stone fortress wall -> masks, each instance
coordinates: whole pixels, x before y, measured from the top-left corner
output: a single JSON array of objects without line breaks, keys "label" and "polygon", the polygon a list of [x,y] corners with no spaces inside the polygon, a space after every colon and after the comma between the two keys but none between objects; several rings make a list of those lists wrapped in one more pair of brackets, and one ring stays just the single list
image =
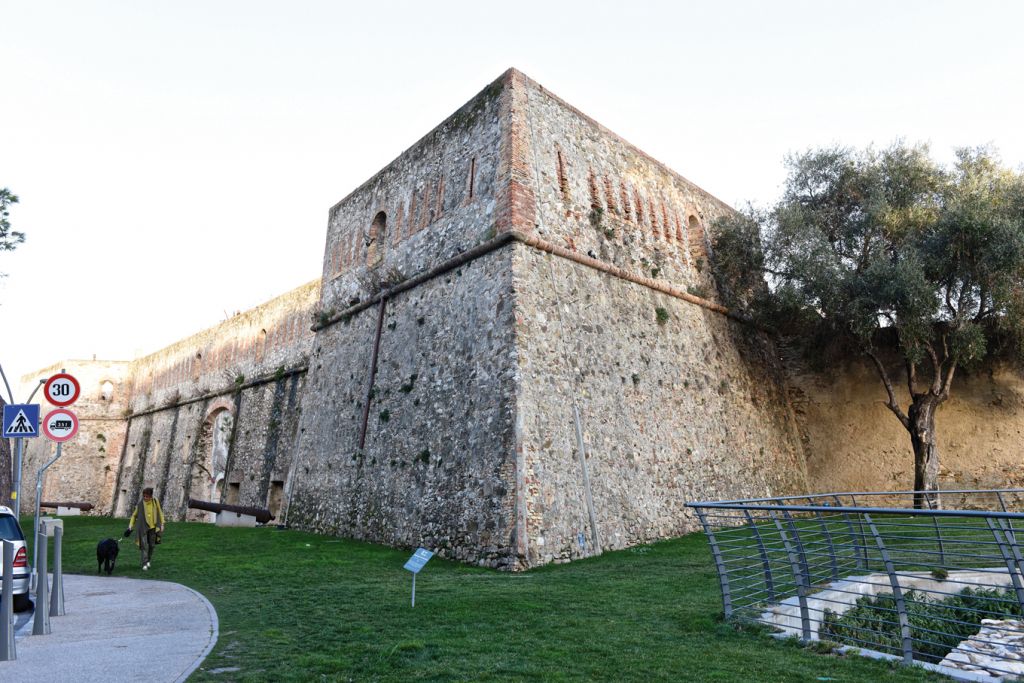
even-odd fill
[{"label": "stone fortress wall", "polygon": [[295,465],[289,480],[289,525],[400,545],[430,545],[452,557],[498,565],[508,563],[507,538],[514,529],[515,484],[514,419],[516,373],[510,248],[497,249],[400,292],[391,291],[493,239],[505,211],[508,169],[501,152],[508,124],[503,79],[499,79],[331,210],[325,253],[321,327],[317,332],[307,383],[310,399],[304,405]]},{"label": "stone fortress wall", "polygon": [[[523,425],[524,468],[529,486],[525,504],[531,544],[527,551],[531,563],[565,559],[692,531],[698,527],[683,506],[687,500],[772,495],[806,490],[807,485],[795,422],[780,381],[765,361],[772,351],[768,341],[716,311],[654,288],[664,283],[707,300],[716,298],[707,262],[709,250],[704,226],[732,209],[529,80],[522,77],[520,126],[535,195],[534,235],[600,263],[592,264],[521,247],[516,253],[517,339],[522,380],[519,404]],[[573,398],[579,408],[586,462],[580,462],[574,430]],[[616,268],[612,274],[594,268],[602,263]]]},{"label": "stone fortress wall", "polygon": [[[326,255],[321,319],[307,382],[318,401],[304,406],[289,496],[288,522],[295,526],[407,546],[422,544],[459,559],[513,569],[580,557],[692,530],[683,503],[694,496],[787,493],[807,488],[798,434],[784,391],[760,360],[769,345],[714,309],[703,225],[729,208],[573,109],[518,72],[510,71],[332,210]],[[578,404],[585,457],[579,453],[573,404]],[[719,449],[743,454],[717,459]]]},{"label": "stone fortress wall", "polygon": [[[83,424],[79,436],[65,444],[62,458],[53,465],[46,476],[43,499],[92,502],[102,514],[128,515],[145,485],[153,486],[167,514],[179,519],[186,517],[187,497],[236,500],[244,504],[279,507],[284,478],[291,456],[300,398],[311,341],[310,323],[319,295],[319,283],[315,281],[134,362],[70,360],[22,378],[18,394],[27,396],[38,381],[65,367],[82,384],[82,397],[71,407]],[[53,446],[44,439],[27,440],[22,509],[35,503],[35,473],[52,455]],[[43,413],[52,408],[44,402]]]},{"label": "stone fortress wall", "polygon": [[[40,381],[64,370],[74,375],[81,385],[81,396],[70,409],[80,418],[78,435],[63,445],[61,458],[47,471],[42,499],[48,502],[91,502],[99,512],[109,510],[126,431],[125,415],[128,409],[130,393],[128,379],[131,369],[130,362],[67,360],[42,369],[21,379],[15,391],[15,399],[23,403],[37,389],[31,402],[41,404],[40,412],[41,418],[55,408],[43,398],[44,394]],[[21,514],[30,514],[35,507],[37,470],[55,456],[56,445],[43,437],[24,440],[24,459],[21,492]]]},{"label": "stone fortress wall", "polygon": [[[798,368],[787,375],[779,352],[762,333],[734,319],[716,301],[706,227],[732,209],[512,69],[330,210],[321,279],[133,363],[66,362],[93,392],[77,404],[84,430],[49,476],[44,497],[91,500],[105,513],[127,515],[143,486],[152,485],[172,518],[204,519],[184,508],[189,496],[266,507],[291,526],[402,546],[424,545],[454,559],[511,570],[569,560],[695,530],[695,521],[683,506],[687,500],[764,496],[846,488],[905,488],[910,480],[909,442],[883,408],[878,381],[852,364],[833,384]],[[966,452],[994,414],[1000,425],[984,447],[999,457],[945,456],[948,481],[998,484],[1012,481],[1024,384],[1004,373],[971,378],[939,416],[940,438],[949,413],[963,426],[950,430],[950,447]],[[46,458],[47,443],[33,443],[27,474]]]}]

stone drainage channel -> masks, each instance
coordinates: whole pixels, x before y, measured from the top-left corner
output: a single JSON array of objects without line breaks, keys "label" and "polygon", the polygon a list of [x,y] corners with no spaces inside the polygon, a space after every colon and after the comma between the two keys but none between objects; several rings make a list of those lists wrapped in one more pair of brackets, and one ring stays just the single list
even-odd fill
[{"label": "stone drainage channel", "polygon": [[[972,681],[1012,681],[1024,675],[1024,621],[983,619],[978,633],[960,643],[939,663],[917,662],[923,667],[961,680]],[[866,574],[832,582],[824,590],[808,595],[806,600],[810,618],[811,640],[819,640],[819,625],[824,622],[826,609],[838,616],[854,608],[858,599],[891,592],[886,574]],[[1008,571],[999,568],[983,569],[950,571],[945,579],[936,579],[928,572],[908,572],[900,574],[900,585],[903,590],[913,590],[932,595],[938,600],[948,597],[950,584],[957,584],[967,588],[973,586],[989,588],[995,585],[1010,586],[1012,582]],[[799,599],[793,595],[761,614],[759,621],[780,630],[779,637],[800,637],[802,632]],[[900,657],[860,647],[841,646],[839,651],[852,652],[874,658],[899,660]]]}]

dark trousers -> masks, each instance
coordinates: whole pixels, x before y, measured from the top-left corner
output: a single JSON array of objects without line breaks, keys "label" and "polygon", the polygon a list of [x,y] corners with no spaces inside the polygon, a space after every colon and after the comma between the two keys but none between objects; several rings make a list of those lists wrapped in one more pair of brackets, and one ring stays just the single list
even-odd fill
[{"label": "dark trousers", "polygon": [[156,529],[147,529],[140,545],[141,555],[141,561],[143,565],[151,561],[156,544]]}]

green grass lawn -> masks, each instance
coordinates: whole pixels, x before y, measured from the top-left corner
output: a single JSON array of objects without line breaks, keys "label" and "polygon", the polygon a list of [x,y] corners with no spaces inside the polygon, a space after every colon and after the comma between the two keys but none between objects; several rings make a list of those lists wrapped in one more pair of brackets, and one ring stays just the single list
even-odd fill
[{"label": "green grass lawn", "polygon": [[[124,541],[116,575],[179,582],[204,594],[216,608],[220,623],[219,641],[191,681],[388,681],[392,680],[677,681],[758,682],[765,681],[933,681],[946,679],[920,670],[858,657],[827,655],[723,622],[717,580],[707,542],[699,534],[577,562],[515,574],[470,567],[434,558],[417,578],[417,607],[410,607],[411,575],[401,567],[411,553],[364,543],[271,528],[225,529],[203,524],[170,523],[150,571],[140,571],[136,548]],[[123,531],[126,521],[97,517],[65,518],[64,572],[95,574],[95,543]],[[238,667],[237,671],[213,674],[210,669]]]}]

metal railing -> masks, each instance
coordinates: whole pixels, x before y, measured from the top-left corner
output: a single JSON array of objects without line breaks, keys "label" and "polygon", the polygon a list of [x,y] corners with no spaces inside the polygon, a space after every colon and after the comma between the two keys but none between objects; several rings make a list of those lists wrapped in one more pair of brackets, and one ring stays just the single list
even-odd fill
[{"label": "metal railing", "polygon": [[851,492],[728,501],[689,503],[705,530],[718,574],[726,618],[757,621],[807,642],[821,640],[923,665],[962,678],[1024,676],[1024,489],[924,492]]}]

